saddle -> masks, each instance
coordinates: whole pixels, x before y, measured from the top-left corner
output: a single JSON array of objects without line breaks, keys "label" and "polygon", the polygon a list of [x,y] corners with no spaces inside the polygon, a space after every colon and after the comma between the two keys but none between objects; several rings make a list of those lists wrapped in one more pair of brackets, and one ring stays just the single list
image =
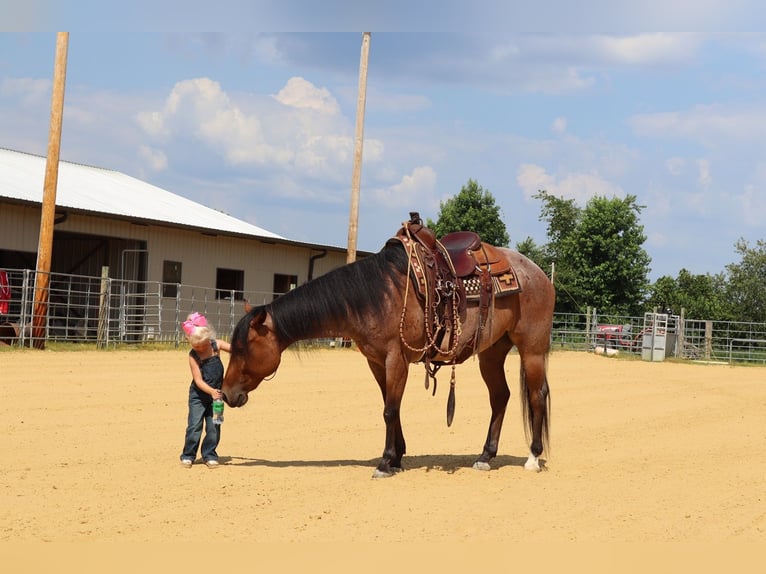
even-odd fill
[{"label": "saddle", "polygon": [[438,240],[430,229],[424,226],[418,212],[411,212],[409,221],[404,222],[394,239],[401,241],[410,257],[411,274],[420,299],[425,301],[426,335],[431,341],[430,349],[422,349],[432,357],[443,355],[455,360],[460,329],[468,302],[477,302],[480,309],[480,323],[474,338],[474,351],[478,346],[480,336],[493,307],[495,297],[517,292],[521,289],[510,263],[496,247],[483,242],[477,233],[468,231],[451,232]]},{"label": "saddle", "polygon": [[[465,231],[450,233],[438,240],[430,229],[424,226],[418,212],[410,212],[410,220],[403,222],[402,227],[390,241],[401,241],[409,258],[409,266],[412,283],[416,286],[417,296],[424,302],[425,342],[422,348],[414,348],[404,338],[403,331],[406,309],[406,300],[403,307],[400,325],[400,335],[402,342],[409,350],[423,353],[420,360],[425,364],[425,388],[429,388],[429,378],[434,381],[434,395],[436,391],[436,373],[446,363],[453,365],[447,407],[447,425],[451,426],[455,404],[455,365],[478,351],[480,339],[487,319],[491,320],[495,297],[521,290],[511,265],[498,249],[481,241],[479,234]],[[479,323],[473,336],[473,342],[460,351],[458,347],[468,301],[479,303]]]},{"label": "saddle", "polygon": [[477,233],[468,231],[460,231],[447,234],[440,241],[447,251],[452,262],[456,273],[464,282],[467,300],[483,302],[481,294],[485,291],[490,291],[496,297],[519,292],[521,288],[516,275],[510,263],[496,247],[482,241]]}]

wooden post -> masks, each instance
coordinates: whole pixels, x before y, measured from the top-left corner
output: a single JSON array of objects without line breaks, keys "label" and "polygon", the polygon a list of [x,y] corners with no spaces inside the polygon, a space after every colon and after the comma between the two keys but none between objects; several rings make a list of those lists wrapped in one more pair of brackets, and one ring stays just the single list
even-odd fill
[{"label": "wooden post", "polygon": [[370,32],[364,32],[361,51],[357,110],[356,121],[354,162],[352,178],[352,188],[349,225],[347,256],[347,263],[355,262],[356,258],[356,252],[358,229],[358,212],[363,144],[364,117],[366,98],[367,71],[369,54]]},{"label": "wooden post", "polygon": [[47,322],[50,275],[53,243],[53,238],[61,131],[63,120],[63,109],[68,43],[68,32],[59,32],[57,36],[48,148],[42,204],[35,281],[35,293],[32,323],[32,341],[35,349],[45,349],[45,327]]},{"label": "wooden post", "polygon": [[99,308],[97,335],[97,348],[105,348],[108,343],[108,332],[109,308],[108,304],[110,292],[109,285],[109,266],[102,266],[100,287]]}]

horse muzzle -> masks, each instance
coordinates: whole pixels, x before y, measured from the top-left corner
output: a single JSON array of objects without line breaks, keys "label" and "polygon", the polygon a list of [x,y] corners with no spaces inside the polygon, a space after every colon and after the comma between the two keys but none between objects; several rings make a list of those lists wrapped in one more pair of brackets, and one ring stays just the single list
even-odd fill
[{"label": "horse muzzle", "polygon": [[224,401],[231,407],[235,408],[244,406],[248,400],[248,394],[240,391],[229,393],[224,392],[223,397]]}]

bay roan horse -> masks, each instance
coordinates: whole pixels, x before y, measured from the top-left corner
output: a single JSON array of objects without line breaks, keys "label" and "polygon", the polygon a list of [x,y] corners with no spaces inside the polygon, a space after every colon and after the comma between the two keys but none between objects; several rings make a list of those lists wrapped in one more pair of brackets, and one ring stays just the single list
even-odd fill
[{"label": "bay roan horse", "polygon": [[[527,439],[531,434],[530,453],[524,468],[539,471],[541,457],[548,441],[549,390],[546,373],[555,296],[552,283],[541,269],[523,255],[509,249],[491,248],[510,263],[521,286],[521,291],[499,297],[491,296],[489,306],[472,302],[454,307],[459,314],[448,350],[439,351],[432,343],[438,333],[427,322],[440,320],[427,312],[428,302],[416,293],[412,260],[406,243],[392,239],[377,253],[341,267],[308,282],[265,305],[254,307],[246,306],[246,313],[232,332],[231,353],[222,388],[224,400],[232,407],[241,407],[248,401],[248,393],[277,370],[284,350],[296,341],[329,337],[346,337],[352,339],[366,359],[384,398],[385,450],[373,476],[384,477],[399,471],[406,446],[400,419],[400,408],[410,363],[425,362],[427,373],[430,366],[453,365],[451,392],[454,388],[454,365],[478,353],[480,372],[488,389],[491,414],[486,442],[473,468],[489,471],[489,461],[497,455],[499,439],[510,392],[504,370],[504,362],[509,351],[515,346],[520,356],[520,395]],[[448,424],[452,421],[448,403]]]}]

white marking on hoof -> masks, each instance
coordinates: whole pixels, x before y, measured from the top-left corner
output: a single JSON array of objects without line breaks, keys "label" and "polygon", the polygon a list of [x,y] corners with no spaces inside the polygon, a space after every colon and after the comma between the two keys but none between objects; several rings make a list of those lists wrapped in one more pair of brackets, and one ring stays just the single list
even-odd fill
[{"label": "white marking on hoof", "polygon": [[538,457],[537,457],[530,453],[528,458],[524,465],[525,470],[540,472],[541,470]]},{"label": "white marking on hoof", "polygon": [[481,461],[476,461],[473,466],[474,469],[482,471],[487,471],[491,470],[489,463]]},{"label": "white marking on hoof", "polygon": [[376,468],[374,472],[372,477],[373,479],[388,478],[392,477],[394,473],[392,472],[388,473],[381,471],[380,470]]}]

